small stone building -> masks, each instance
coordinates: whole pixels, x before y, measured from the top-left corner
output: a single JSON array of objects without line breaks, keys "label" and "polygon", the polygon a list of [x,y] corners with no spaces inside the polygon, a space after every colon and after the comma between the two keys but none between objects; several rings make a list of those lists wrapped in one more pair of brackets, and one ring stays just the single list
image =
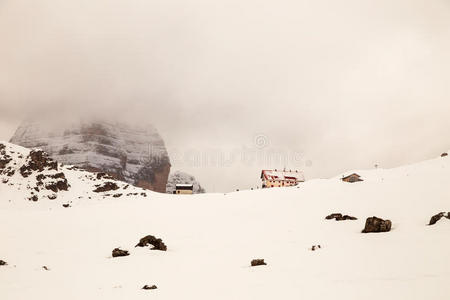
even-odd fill
[{"label": "small stone building", "polygon": [[352,174],[344,177],[341,180],[345,182],[352,183],[363,181],[363,180],[360,175],[359,175],[355,173]]},{"label": "small stone building", "polygon": [[193,184],[176,184],[176,188],[174,192],[172,193],[177,194],[193,194]]}]

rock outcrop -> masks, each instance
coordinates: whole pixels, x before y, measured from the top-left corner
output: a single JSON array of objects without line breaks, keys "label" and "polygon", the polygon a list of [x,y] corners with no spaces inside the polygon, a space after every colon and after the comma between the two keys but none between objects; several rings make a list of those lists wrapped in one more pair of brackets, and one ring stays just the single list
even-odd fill
[{"label": "rock outcrop", "polygon": [[[150,126],[142,128],[119,123],[100,121],[85,121],[78,120],[65,122],[35,121],[24,122],[17,130],[10,142],[29,148],[40,148],[61,163],[77,166],[89,171],[106,173],[116,179],[124,181],[139,187],[159,192],[166,192],[166,187],[171,165],[163,140],[156,130]],[[0,162],[0,167],[5,163]]]}]

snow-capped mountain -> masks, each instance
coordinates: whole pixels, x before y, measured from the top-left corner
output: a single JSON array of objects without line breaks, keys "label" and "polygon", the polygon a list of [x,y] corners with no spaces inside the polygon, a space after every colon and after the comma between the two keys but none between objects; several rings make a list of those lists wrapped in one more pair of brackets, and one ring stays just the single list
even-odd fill
[{"label": "snow-capped mountain", "polygon": [[0,142],[0,207],[35,207],[65,207],[77,205],[83,202],[92,202],[105,199],[116,199],[130,197],[146,197],[148,191],[130,185],[124,182],[116,180],[104,173],[94,173],[82,170],[74,166],[63,165],[54,160],[45,152],[41,150],[30,150],[13,144]]},{"label": "snow-capped mountain", "polygon": [[[343,174],[331,179],[309,180],[296,187],[263,189],[222,194],[202,194],[186,197],[150,192],[143,196],[142,190],[107,178],[102,174],[93,174],[57,164],[41,152],[29,150],[3,142],[0,159],[1,176],[0,189],[0,289],[2,299],[167,299],[338,299],[399,300],[448,299],[448,284],[450,280],[449,237],[450,229],[450,158],[444,157],[398,168],[355,171],[363,181],[350,184],[341,180]],[[366,220],[374,216],[389,220],[389,232],[367,233]],[[141,246],[147,240],[157,241],[166,251],[153,251]],[[254,259],[264,259],[265,265],[250,267]],[[344,217],[329,218],[334,213],[341,213]],[[48,198],[55,193],[56,199]],[[121,254],[125,257],[112,257]]]},{"label": "snow-capped mountain", "polygon": [[196,179],[195,177],[187,173],[179,171],[175,171],[169,175],[169,179],[168,179],[166,191],[171,194],[175,191],[177,183],[178,184],[192,184],[193,186],[193,190],[194,194],[203,193],[205,193],[205,190]]},{"label": "snow-capped mountain", "polygon": [[62,163],[78,166],[90,171],[105,172],[117,179],[122,180],[134,185],[159,192],[165,192],[167,181],[170,171],[170,160],[163,140],[154,127],[150,126],[133,126],[117,122],[109,122],[101,120],[94,121],[77,119],[57,120],[41,120],[25,121],[17,130],[10,142],[29,148],[40,148],[47,152],[51,157]]}]

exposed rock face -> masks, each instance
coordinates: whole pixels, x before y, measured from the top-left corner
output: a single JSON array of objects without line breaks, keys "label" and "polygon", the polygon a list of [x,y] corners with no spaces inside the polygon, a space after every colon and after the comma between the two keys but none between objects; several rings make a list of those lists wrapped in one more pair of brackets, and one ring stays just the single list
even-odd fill
[{"label": "exposed rock face", "polygon": [[365,227],[362,232],[364,233],[383,232],[388,232],[391,230],[391,226],[392,224],[390,220],[384,220],[380,218],[378,218],[374,216],[375,217],[370,217],[366,219]]},{"label": "exposed rock face", "polygon": [[72,121],[60,122],[35,121],[22,123],[12,138],[10,142],[29,148],[41,148],[60,163],[74,165],[93,172],[104,172],[118,180],[122,180],[137,186],[159,192],[166,192],[166,187],[171,165],[164,143],[161,137],[153,127],[139,128],[119,123],[100,121]]},{"label": "exposed rock face", "polygon": [[167,184],[166,192],[171,194],[175,191],[177,183],[178,184],[193,184],[193,192],[194,194],[201,193],[205,193],[205,190],[196,179],[195,177],[187,173],[185,173],[180,171],[176,171],[176,172],[170,174]]}]

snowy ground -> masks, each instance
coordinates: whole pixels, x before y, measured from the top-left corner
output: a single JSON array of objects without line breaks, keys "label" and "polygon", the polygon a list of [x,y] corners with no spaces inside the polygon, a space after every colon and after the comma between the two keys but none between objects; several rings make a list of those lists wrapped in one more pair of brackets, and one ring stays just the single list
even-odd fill
[{"label": "snowy ground", "polygon": [[[23,199],[11,186],[0,183],[0,258],[8,262],[8,266],[0,266],[0,299],[259,299],[449,299],[450,267],[450,220],[444,218],[432,227],[426,225],[433,214],[450,210],[450,158],[439,158],[434,160],[391,170],[360,171],[364,182],[352,184],[341,182],[339,178],[309,181],[298,187],[235,192],[227,194],[170,195],[147,192],[148,197],[104,197],[96,194],[89,200],[75,202],[71,208],[63,208],[60,204],[80,193],[87,193],[75,187],[77,178],[66,174],[74,189],[59,194],[57,200],[32,202]],[[390,233],[361,234],[366,217],[375,216],[393,220],[393,229]],[[168,248],[167,252],[151,251],[146,248],[134,248],[139,239],[149,234],[162,238]],[[334,211],[358,217],[357,221],[330,221],[323,218]],[[130,250],[131,256],[112,258],[111,251],[117,247]],[[253,258],[265,258],[267,266],[249,267]],[[145,284],[158,286],[157,290],[140,290]],[[311,252],[311,246],[320,244],[322,248]]]}]

